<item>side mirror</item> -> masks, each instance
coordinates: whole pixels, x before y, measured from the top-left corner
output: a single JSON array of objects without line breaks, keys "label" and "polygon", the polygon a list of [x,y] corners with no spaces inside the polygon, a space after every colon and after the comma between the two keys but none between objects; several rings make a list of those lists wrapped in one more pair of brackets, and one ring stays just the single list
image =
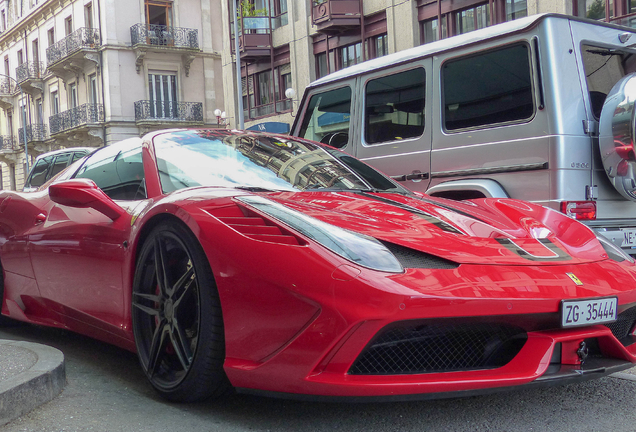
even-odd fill
[{"label": "side mirror", "polygon": [[125,213],[125,210],[119,206],[100,189],[99,189],[93,181],[88,179],[72,179],[49,185],[49,195],[52,201],[59,204],[71,207],[80,208],[93,208],[111,219],[115,220]]}]

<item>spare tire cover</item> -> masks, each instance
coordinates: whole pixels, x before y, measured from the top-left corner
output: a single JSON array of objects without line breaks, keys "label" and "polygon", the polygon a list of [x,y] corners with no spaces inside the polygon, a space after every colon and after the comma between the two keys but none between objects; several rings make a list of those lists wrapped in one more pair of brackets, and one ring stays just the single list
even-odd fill
[{"label": "spare tire cover", "polygon": [[636,113],[635,109],[636,95],[636,72],[625,76],[615,84],[605,100],[600,118],[599,131],[599,142],[602,161],[605,171],[610,181],[618,192],[624,197],[636,202],[636,160],[634,152],[634,140]]}]

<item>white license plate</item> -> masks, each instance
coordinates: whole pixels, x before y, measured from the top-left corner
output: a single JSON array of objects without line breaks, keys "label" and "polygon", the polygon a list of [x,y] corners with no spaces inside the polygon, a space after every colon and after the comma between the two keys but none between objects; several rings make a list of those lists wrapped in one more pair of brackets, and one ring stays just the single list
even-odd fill
[{"label": "white license plate", "polygon": [[620,231],[622,232],[623,236],[622,247],[635,247],[636,245],[636,229],[632,228],[621,228]]},{"label": "white license plate", "polygon": [[563,300],[561,305],[562,321],[561,319],[562,327],[569,327],[587,325],[612,322],[616,320],[617,308],[617,297],[611,297],[609,298],[604,298],[572,301],[568,300]]}]

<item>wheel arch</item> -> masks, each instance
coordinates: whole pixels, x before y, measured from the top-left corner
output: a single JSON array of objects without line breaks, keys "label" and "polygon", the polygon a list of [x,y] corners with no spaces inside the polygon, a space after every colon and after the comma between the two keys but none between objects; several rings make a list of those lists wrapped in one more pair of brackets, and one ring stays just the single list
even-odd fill
[{"label": "wheel arch", "polygon": [[481,198],[510,198],[510,196],[500,183],[491,179],[463,179],[459,180],[453,180],[441,183],[431,187],[425,193],[432,196],[458,200]]}]

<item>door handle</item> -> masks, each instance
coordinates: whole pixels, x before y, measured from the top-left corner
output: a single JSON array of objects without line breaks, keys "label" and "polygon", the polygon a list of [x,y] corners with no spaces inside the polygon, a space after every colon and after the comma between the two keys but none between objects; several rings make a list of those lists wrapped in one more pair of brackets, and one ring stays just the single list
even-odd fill
[{"label": "door handle", "polygon": [[42,213],[39,213],[35,218],[35,225],[38,225],[44,223],[46,220],[46,214]]},{"label": "door handle", "polygon": [[391,176],[392,179],[401,182],[412,180],[425,180],[429,178],[429,173],[423,173],[418,171],[414,171],[413,173],[396,176]]}]

